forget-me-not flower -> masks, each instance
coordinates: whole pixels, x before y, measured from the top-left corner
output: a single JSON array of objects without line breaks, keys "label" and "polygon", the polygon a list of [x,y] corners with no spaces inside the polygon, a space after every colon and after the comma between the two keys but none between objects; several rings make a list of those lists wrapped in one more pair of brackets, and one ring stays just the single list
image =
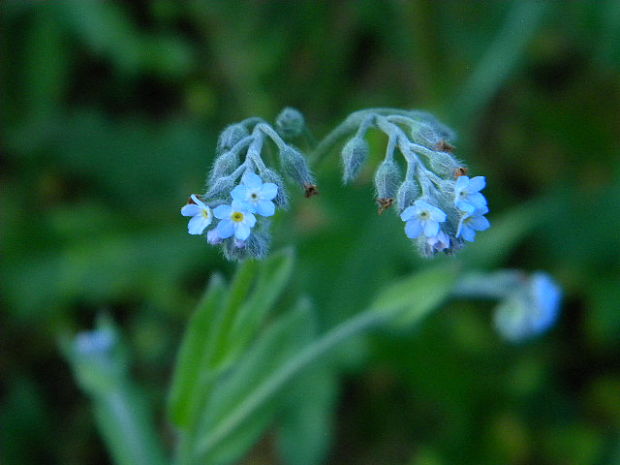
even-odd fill
[{"label": "forget-me-not flower", "polygon": [[241,180],[241,183],[232,190],[231,195],[233,200],[246,203],[249,211],[266,217],[274,215],[275,211],[275,205],[272,201],[277,195],[278,188],[276,184],[272,183],[263,183],[262,179],[256,174],[250,171],[246,171]]},{"label": "forget-me-not flower", "polygon": [[448,235],[444,232],[440,230],[436,236],[427,238],[426,243],[430,248],[432,252],[439,252],[448,249],[450,246],[450,239]]},{"label": "forget-me-not flower", "polygon": [[422,234],[428,238],[434,237],[438,235],[440,228],[439,223],[445,222],[447,217],[445,213],[440,209],[421,199],[417,199],[413,205],[406,208],[400,215],[402,220],[406,222],[405,229],[406,234],[409,238],[414,239],[418,237]]},{"label": "forget-me-not flower", "polygon": [[212,223],[212,213],[210,208],[200,200],[198,198],[195,194],[191,194],[191,203],[190,203],[182,207],[181,212],[182,215],[188,217],[192,217],[188,224],[188,233],[194,235],[199,235]]},{"label": "forget-me-not flower", "polygon": [[226,239],[234,235],[235,238],[242,241],[246,240],[251,235],[251,229],[256,223],[256,218],[253,213],[249,211],[248,204],[233,200],[231,205],[220,205],[214,209],[214,216],[221,220],[216,227],[216,234],[221,239]]},{"label": "forget-me-not flower", "polygon": [[479,209],[487,206],[487,200],[480,192],[486,185],[486,181],[484,176],[478,176],[471,178],[467,176],[459,176],[455,184],[454,190],[455,192],[454,202],[456,207],[465,212],[472,212],[476,209]]},{"label": "forget-me-not flower", "polygon": [[484,215],[489,211],[487,207],[483,206],[465,214],[460,220],[458,226],[456,237],[461,237],[465,240],[471,242],[475,241],[476,231],[483,231],[489,228],[490,224],[488,220]]},{"label": "forget-me-not flower", "polygon": [[498,307],[495,317],[495,323],[498,330],[506,339],[515,342],[520,341],[539,334],[551,327],[558,317],[562,295],[562,290],[557,284],[547,273],[537,272],[530,277],[525,284],[523,289],[518,290]]}]

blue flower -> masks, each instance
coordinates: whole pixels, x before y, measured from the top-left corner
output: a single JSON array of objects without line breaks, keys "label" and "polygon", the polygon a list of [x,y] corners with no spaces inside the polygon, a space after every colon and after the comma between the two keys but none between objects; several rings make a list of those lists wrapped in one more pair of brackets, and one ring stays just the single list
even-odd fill
[{"label": "blue flower", "polygon": [[436,236],[427,238],[426,242],[433,254],[434,253],[439,252],[450,248],[450,239],[448,235],[444,232],[440,230]]},{"label": "blue flower", "polygon": [[458,225],[456,237],[461,237],[465,240],[471,242],[475,241],[476,231],[483,231],[489,228],[490,226],[488,219],[483,216],[488,212],[488,207],[483,206],[465,214],[460,220]]},{"label": "blue flower", "polygon": [[191,194],[191,203],[190,203],[181,208],[181,215],[188,217],[192,217],[188,224],[188,233],[194,235],[199,235],[212,223],[212,213],[210,208],[201,201],[198,198],[195,194]]},{"label": "blue flower", "polygon": [[495,323],[498,330],[508,341],[517,342],[539,334],[551,327],[558,317],[562,295],[562,290],[548,274],[538,271],[525,281],[524,286],[516,291],[498,306],[495,316]]},{"label": "blue flower", "polygon": [[273,183],[263,183],[261,178],[253,172],[247,171],[242,178],[241,183],[232,190],[231,195],[233,200],[246,203],[248,207],[249,212],[258,214],[266,217],[271,216],[275,213],[275,206],[272,200],[276,197],[278,189],[277,185]]},{"label": "blue flower", "polygon": [[438,235],[440,228],[439,223],[446,222],[446,214],[440,209],[430,204],[424,200],[418,198],[413,205],[406,208],[401,214],[401,219],[406,222],[405,228],[406,236],[412,239],[419,237],[422,233],[429,239]]},{"label": "blue flower", "polygon": [[225,239],[234,235],[235,238],[242,241],[246,240],[250,235],[251,229],[256,223],[256,218],[252,212],[250,212],[246,203],[233,200],[232,205],[220,205],[214,209],[214,216],[221,220],[216,227],[216,234],[221,239]]},{"label": "blue flower", "polygon": [[473,211],[487,206],[487,199],[480,192],[486,185],[486,181],[484,176],[478,176],[471,178],[467,176],[460,176],[455,183],[454,192],[455,190],[454,200],[455,206],[461,210],[467,212],[473,212]]}]

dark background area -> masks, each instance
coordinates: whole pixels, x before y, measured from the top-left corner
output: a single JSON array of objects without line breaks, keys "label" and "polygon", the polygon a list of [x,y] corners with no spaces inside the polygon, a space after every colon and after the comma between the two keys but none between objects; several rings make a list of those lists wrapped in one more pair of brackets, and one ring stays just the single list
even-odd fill
[{"label": "dark background area", "polygon": [[[2,410],[0,414],[0,461],[4,464],[110,464],[96,431],[87,399],[78,390],[58,349],[58,334],[91,327],[99,311],[111,313],[125,333],[133,354],[133,370],[154,405],[162,406],[178,343],[188,317],[212,271],[221,269],[229,276],[233,267],[202,241],[188,235],[179,210],[190,192],[199,192],[213,156],[217,133],[229,123],[256,115],[272,120],[285,105],[300,108],[318,139],[354,110],[376,106],[428,109],[458,131],[457,154],[469,163],[472,174],[487,175],[491,223],[505,219],[524,231],[515,247],[497,251],[500,266],[550,271],[565,289],[564,312],[552,332],[535,341],[515,346],[504,343],[493,330],[489,303],[453,302],[412,334],[379,334],[366,347],[355,349],[335,407],[332,448],[325,463],[440,465],[445,464],[520,464],[587,465],[620,463],[620,195],[618,138],[620,133],[620,3],[616,1],[337,1],[149,1],[111,2],[6,0],[0,4],[2,156],[0,160],[1,336]],[[276,220],[275,244],[296,244],[299,267],[291,287],[314,298],[323,328],[362,308],[380,286],[425,262],[415,257],[395,214],[376,217],[369,168],[352,187],[342,187],[336,154],[318,170],[322,194],[308,202],[297,192],[292,210]],[[268,433],[244,463],[279,463]],[[173,438],[160,407],[157,411],[162,439]],[[490,234],[480,233],[476,249],[493,248]]]}]

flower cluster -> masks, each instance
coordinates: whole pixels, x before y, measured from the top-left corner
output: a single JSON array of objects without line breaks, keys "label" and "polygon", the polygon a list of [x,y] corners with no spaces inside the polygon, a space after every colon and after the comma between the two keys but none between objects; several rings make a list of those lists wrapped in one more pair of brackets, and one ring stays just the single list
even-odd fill
[{"label": "flower cluster", "polygon": [[[192,194],[188,203],[180,209],[183,216],[189,217],[188,232],[193,235],[206,235],[208,242],[213,245],[220,245],[227,259],[263,258],[268,252],[270,241],[268,218],[273,216],[278,208],[285,209],[289,203],[282,177],[276,170],[268,166],[264,160],[269,154],[270,149],[276,148],[281,170],[290,178],[304,188],[307,198],[318,192],[304,155],[298,149],[285,141],[301,135],[304,123],[300,113],[293,109],[287,108],[279,115],[275,129],[260,118],[251,118],[226,128],[219,137],[216,151],[217,155],[207,181],[206,193],[201,196]],[[266,141],[271,141],[272,148],[267,145]]]},{"label": "flower cluster", "polygon": [[[481,192],[486,183],[484,176],[468,177],[466,167],[451,154],[454,148],[450,142],[454,137],[453,132],[430,115],[422,112],[387,109],[363,110],[353,114],[342,124],[352,130],[353,136],[344,146],[341,152],[345,184],[356,178],[368,156],[369,148],[365,139],[366,133],[373,127],[387,135],[388,141],[385,157],[375,171],[374,180],[380,213],[394,205],[398,208],[408,238],[416,241],[422,256],[433,256],[439,252],[452,253],[462,247],[465,241],[473,242],[477,232],[488,229],[491,225],[484,215],[489,212],[486,198]],[[402,154],[402,163],[395,158],[396,152]],[[405,166],[405,173],[403,177],[401,165]]]}]

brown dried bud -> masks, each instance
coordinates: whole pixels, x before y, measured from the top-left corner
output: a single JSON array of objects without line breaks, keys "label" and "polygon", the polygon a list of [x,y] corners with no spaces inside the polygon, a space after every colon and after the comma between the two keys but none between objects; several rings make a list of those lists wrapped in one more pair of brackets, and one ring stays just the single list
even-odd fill
[{"label": "brown dried bud", "polygon": [[447,141],[446,140],[442,140],[435,146],[436,150],[448,152],[454,152],[455,148],[455,146],[454,146]]},{"label": "brown dried bud", "polygon": [[392,206],[394,202],[394,198],[381,198],[377,199],[377,201],[378,206],[379,204],[378,213],[380,215],[384,213],[384,212]]},{"label": "brown dried bud", "polygon": [[320,193],[316,184],[304,184],[305,194],[304,194],[306,198],[309,198],[319,194]]}]

